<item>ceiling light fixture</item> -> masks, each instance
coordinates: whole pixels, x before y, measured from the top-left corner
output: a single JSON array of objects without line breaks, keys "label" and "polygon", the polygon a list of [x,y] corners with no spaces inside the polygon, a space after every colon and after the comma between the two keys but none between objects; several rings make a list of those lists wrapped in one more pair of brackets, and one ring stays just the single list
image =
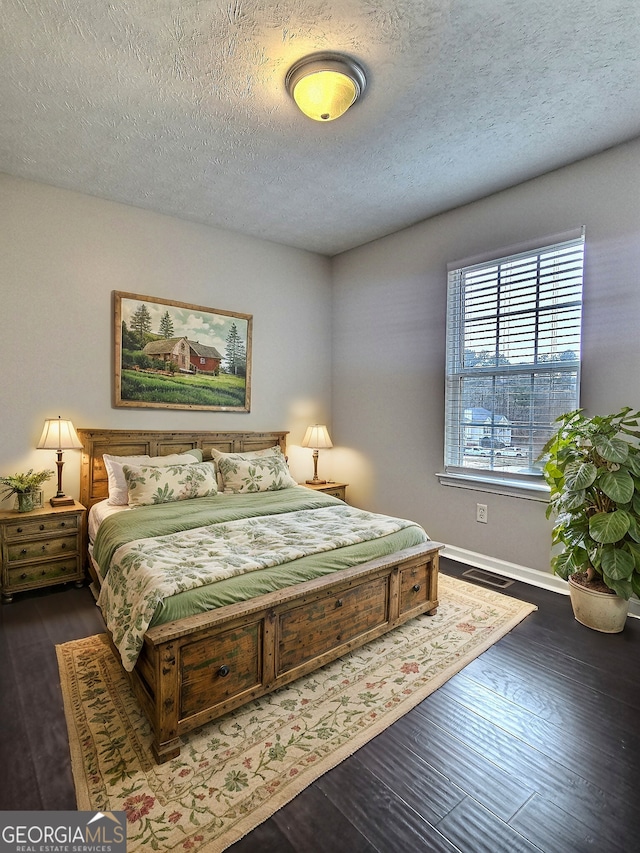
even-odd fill
[{"label": "ceiling light fixture", "polygon": [[366,86],[366,76],[361,66],[351,58],[340,54],[324,52],[306,56],[294,64],[288,71],[285,82],[288,91],[304,114],[317,121],[331,121],[343,115],[361,96]]}]

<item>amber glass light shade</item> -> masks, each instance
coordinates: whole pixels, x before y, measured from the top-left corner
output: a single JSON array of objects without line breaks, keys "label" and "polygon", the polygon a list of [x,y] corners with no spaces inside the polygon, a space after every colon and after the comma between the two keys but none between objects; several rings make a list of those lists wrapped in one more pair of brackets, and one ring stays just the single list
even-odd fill
[{"label": "amber glass light shade", "polygon": [[344,114],[360,97],[366,85],[366,79],[363,69],[353,60],[338,54],[325,53],[308,56],[300,60],[289,70],[286,80],[286,86],[301,111],[310,118],[322,122],[332,121]]}]

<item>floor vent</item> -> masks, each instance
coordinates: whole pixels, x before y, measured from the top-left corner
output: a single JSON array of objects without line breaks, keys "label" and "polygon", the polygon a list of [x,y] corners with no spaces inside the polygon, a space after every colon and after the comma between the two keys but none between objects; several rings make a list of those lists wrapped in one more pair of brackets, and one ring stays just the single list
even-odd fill
[{"label": "floor vent", "polygon": [[514,580],[500,576],[491,573],[480,569],[470,569],[462,573],[462,577],[468,578],[484,584],[502,589],[506,588],[513,584]]}]

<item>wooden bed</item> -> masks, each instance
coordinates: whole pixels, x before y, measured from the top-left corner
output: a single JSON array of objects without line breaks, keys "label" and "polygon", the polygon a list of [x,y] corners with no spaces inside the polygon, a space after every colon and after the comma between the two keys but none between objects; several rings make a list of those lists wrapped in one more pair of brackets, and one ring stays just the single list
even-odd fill
[{"label": "wooden bed", "polygon": [[[302,676],[381,635],[420,613],[436,613],[439,543],[430,542],[246,601],[148,629],[135,669],[129,673],[133,688],[154,732],[153,753],[159,764],[179,755],[182,735],[221,715]],[[159,456],[201,448],[205,460],[210,459],[212,447],[225,452],[243,452],[278,446],[286,453],[286,432],[188,432],[100,430],[78,429],[83,446],[80,500],[88,509],[108,496],[108,479],[102,457],[104,453],[120,456],[143,454]]]}]

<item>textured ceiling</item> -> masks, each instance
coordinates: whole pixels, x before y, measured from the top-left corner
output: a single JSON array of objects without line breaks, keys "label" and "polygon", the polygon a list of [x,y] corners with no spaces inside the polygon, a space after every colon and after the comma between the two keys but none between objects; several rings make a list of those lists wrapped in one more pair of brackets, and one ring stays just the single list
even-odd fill
[{"label": "textured ceiling", "polygon": [[[332,255],[640,135],[640,1],[634,0],[388,0],[250,2],[209,0],[0,0],[2,27],[0,34],[0,171],[295,246]],[[358,60],[368,72],[366,95],[343,118],[323,125],[303,117],[284,89],[286,70],[300,57],[319,50],[344,51]]]}]

